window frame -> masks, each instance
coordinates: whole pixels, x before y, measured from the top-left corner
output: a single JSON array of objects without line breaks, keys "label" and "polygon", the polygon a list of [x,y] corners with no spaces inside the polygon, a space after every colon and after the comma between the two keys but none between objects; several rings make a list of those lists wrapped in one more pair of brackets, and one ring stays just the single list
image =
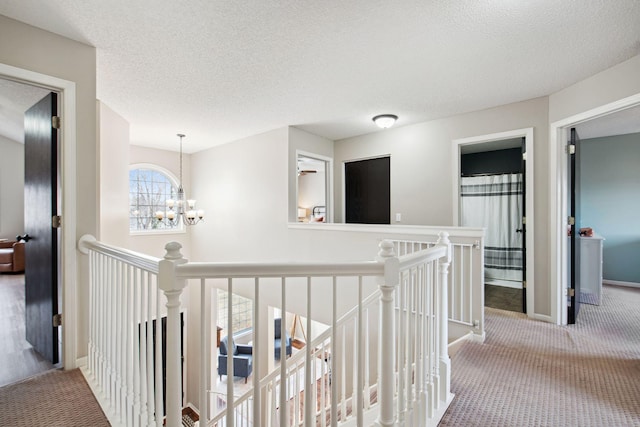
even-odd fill
[{"label": "window frame", "polygon": [[[254,300],[235,293],[231,293],[225,289],[217,288],[216,305],[217,314],[216,325],[222,329],[228,336],[227,314],[228,316],[227,307],[221,307],[222,302],[221,293],[227,293],[227,302],[231,301],[232,303],[234,297],[240,298],[247,301],[241,301],[242,304],[250,304],[251,306],[249,310],[244,310],[243,313],[249,312],[249,318],[251,322],[251,325],[247,327],[233,331],[233,337],[236,338],[243,336],[251,332],[254,326],[253,311]],[[234,313],[234,318],[236,317],[236,313]],[[220,324],[220,320],[224,321]]]},{"label": "window frame", "polygon": [[[177,177],[169,170],[161,166],[150,163],[135,163],[129,165],[129,175],[132,170],[141,169],[146,169],[161,173],[170,181],[177,191],[179,184]],[[133,230],[129,227],[129,232],[131,236],[146,235],[186,234],[186,227],[180,220],[174,229],[163,229]],[[129,202],[129,219],[131,212],[131,205]],[[129,186],[131,185],[130,178],[129,179]]]}]

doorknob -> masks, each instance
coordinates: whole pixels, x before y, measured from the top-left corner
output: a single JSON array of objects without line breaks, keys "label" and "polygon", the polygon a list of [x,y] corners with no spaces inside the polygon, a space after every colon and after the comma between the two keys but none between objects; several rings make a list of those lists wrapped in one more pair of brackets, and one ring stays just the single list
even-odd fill
[{"label": "doorknob", "polygon": [[523,229],[516,229],[515,231],[518,233],[522,233],[523,231]]},{"label": "doorknob", "polygon": [[17,235],[16,237],[16,241],[22,241],[27,242],[33,238],[27,234],[22,235],[24,236]]}]

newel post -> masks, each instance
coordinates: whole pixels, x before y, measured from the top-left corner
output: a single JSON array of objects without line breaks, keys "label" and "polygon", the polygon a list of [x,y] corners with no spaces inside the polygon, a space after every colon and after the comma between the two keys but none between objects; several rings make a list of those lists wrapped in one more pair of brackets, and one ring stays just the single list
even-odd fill
[{"label": "newel post", "polygon": [[[380,301],[380,316],[379,335],[378,354],[379,358],[378,395],[380,407],[380,411],[374,426],[379,427],[390,427],[395,425],[394,401],[395,387],[395,345],[397,341],[395,323],[394,291],[399,282],[399,262],[394,249],[394,245],[391,241],[385,240],[378,245],[380,249],[377,261],[384,264],[384,276],[379,283],[379,288],[381,292]],[[393,343],[391,348],[385,343]]]},{"label": "newel post", "polygon": [[181,417],[182,407],[182,383],[181,372],[180,335],[181,331],[180,316],[180,298],[182,291],[186,284],[185,280],[177,280],[176,275],[176,266],[188,262],[183,257],[180,251],[182,247],[178,242],[170,242],[165,246],[166,254],[159,264],[159,286],[167,299],[167,336],[166,355],[167,359],[166,386],[166,427],[181,427],[182,423]]},{"label": "newel post", "polygon": [[447,251],[445,256],[439,260],[440,298],[440,323],[439,327],[440,349],[439,363],[440,385],[439,395],[446,403],[449,399],[450,389],[450,361],[448,353],[448,269],[451,262],[451,244],[448,232],[440,232],[437,245],[446,247]]}]

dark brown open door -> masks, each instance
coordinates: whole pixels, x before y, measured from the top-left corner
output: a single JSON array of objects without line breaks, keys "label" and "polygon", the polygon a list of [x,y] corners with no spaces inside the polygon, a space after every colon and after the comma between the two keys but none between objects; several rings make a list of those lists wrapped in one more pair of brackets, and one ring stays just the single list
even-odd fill
[{"label": "dark brown open door", "polygon": [[526,138],[523,137],[521,143],[522,161],[521,159],[522,187],[522,220],[521,227],[518,231],[522,233],[522,305],[522,312],[527,314],[527,301],[526,297],[527,291],[527,278],[526,274],[527,270],[526,257]]},{"label": "dark brown open door", "polygon": [[58,312],[58,229],[53,226],[52,218],[58,215],[58,145],[57,129],[53,126],[53,117],[57,115],[57,94],[51,93],[25,112],[25,178],[24,187],[25,219],[25,240],[29,240],[25,247],[25,262],[26,338],[36,351],[53,363],[58,363],[59,359],[57,327],[54,326],[53,319]]},{"label": "dark brown open door", "polygon": [[580,215],[579,208],[580,204],[579,199],[579,186],[580,174],[579,151],[579,138],[575,128],[572,128],[568,148],[569,168],[568,197],[569,195],[568,206],[569,216],[568,221],[570,229],[568,236],[569,238],[568,251],[569,294],[568,323],[572,325],[576,323],[580,307],[580,245],[576,244],[578,239],[580,223],[579,219]]}]

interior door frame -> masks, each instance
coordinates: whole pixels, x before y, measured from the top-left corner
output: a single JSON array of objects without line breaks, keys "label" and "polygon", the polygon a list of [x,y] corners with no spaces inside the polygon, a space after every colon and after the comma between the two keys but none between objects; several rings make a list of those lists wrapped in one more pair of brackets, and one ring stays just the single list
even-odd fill
[{"label": "interior door frame", "polygon": [[568,320],[568,307],[566,303],[568,292],[567,238],[568,216],[567,196],[568,188],[568,165],[566,159],[566,146],[569,136],[570,128],[584,122],[629,108],[640,106],[640,93],[579,113],[561,120],[551,123],[549,129],[549,215],[550,232],[549,241],[550,264],[551,316],[551,322],[561,325],[566,325]]},{"label": "interior door frame", "polygon": [[534,269],[535,261],[534,238],[535,233],[534,224],[534,153],[534,131],[532,127],[490,134],[457,139],[453,140],[452,149],[452,169],[453,175],[452,179],[453,185],[452,191],[453,197],[453,226],[460,226],[460,201],[461,150],[463,146],[519,138],[525,138],[526,155],[525,186],[525,201],[528,211],[525,212],[527,232],[525,236],[526,249],[526,263],[527,267],[524,279],[527,283],[526,291],[527,317],[538,318],[534,311]]},{"label": "interior door frame", "polygon": [[[334,184],[333,183],[333,158],[302,150],[296,150],[296,166],[299,157],[302,156],[311,158],[323,162],[325,167],[325,222],[330,223],[334,222],[333,210],[334,210],[333,202],[334,198],[333,191]],[[296,177],[295,195],[296,205],[295,207],[297,212],[299,196],[299,185],[298,180]],[[297,220],[297,214],[296,216],[296,222]]]},{"label": "interior door frame", "polygon": [[67,369],[73,369],[78,365],[77,336],[77,287],[76,276],[77,268],[76,245],[76,97],[76,86],[74,82],[0,63],[0,78],[38,87],[58,93],[61,119],[61,128],[59,132],[60,156],[59,174],[61,178],[61,214],[63,218],[63,224],[69,225],[61,227],[61,251],[59,255],[59,290],[61,294],[59,311],[63,313],[61,366]]}]

